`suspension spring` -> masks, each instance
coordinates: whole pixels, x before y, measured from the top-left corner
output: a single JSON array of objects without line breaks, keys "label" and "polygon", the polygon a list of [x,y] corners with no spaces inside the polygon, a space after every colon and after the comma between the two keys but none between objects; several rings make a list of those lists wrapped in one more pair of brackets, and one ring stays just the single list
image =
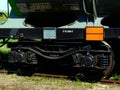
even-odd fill
[{"label": "suspension spring", "polygon": [[108,58],[109,60],[108,56],[103,56],[105,55],[101,56],[100,57],[100,65],[99,63],[100,67],[100,68],[105,69],[108,67]]}]

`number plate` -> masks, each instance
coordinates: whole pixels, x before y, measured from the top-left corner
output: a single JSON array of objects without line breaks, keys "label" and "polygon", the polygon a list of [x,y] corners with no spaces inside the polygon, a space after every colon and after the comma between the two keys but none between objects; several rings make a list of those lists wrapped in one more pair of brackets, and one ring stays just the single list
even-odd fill
[{"label": "number plate", "polygon": [[43,39],[56,39],[56,28],[52,27],[47,27],[43,28]]}]

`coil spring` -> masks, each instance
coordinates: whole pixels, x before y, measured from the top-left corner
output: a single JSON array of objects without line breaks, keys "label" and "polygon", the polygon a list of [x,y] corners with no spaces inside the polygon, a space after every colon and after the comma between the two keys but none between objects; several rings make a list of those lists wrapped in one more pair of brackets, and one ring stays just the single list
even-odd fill
[{"label": "coil spring", "polygon": [[105,69],[108,67],[108,56],[100,56],[100,68]]},{"label": "coil spring", "polygon": [[12,53],[9,53],[8,58],[8,62],[10,63],[14,63],[15,61],[13,56]]},{"label": "coil spring", "polygon": [[37,62],[38,64],[36,54],[32,53],[31,53],[32,57],[31,58],[31,63],[33,64],[37,64]]}]

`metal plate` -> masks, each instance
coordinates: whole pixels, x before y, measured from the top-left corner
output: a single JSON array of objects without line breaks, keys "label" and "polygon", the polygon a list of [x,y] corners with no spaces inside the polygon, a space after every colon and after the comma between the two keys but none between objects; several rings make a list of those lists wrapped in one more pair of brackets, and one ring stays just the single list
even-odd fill
[{"label": "metal plate", "polygon": [[54,27],[47,27],[43,28],[43,39],[56,39],[56,28]]}]

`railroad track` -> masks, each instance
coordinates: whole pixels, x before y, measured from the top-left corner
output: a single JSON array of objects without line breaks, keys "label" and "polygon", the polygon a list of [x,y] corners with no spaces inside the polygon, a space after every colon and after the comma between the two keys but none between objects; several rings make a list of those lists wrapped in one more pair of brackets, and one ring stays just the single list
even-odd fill
[{"label": "railroad track", "polygon": [[[58,78],[71,79],[72,80],[73,78],[73,81],[76,77],[77,76],[68,75],[63,73],[65,72],[67,71],[65,71],[64,70],[62,74],[61,72],[58,71],[61,71],[65,68],[62,69],[62,70],[58,68],[57,67],[57,71],[55,71],[53,70],[51,74],[51,69],[50,71],[48,69],[45,71],[49,71],[50,72],[39,72],[40,71],[38,68],[38,71],[33,71],[32,73],[28,74],[31,70],[27,70],[30,68],[26,68],[28,69],[23,72],[24,71],[22,71],[16,66],[10,65],[12,64],[8,65],[10,64],[6,65],[5,66],[4,68],[3,66],[3,70],[1,67],[0,74],[15,74],[23,76],[32,76],[43,77],[47,77],[52,78],[50,77],[54,78]],[[99,81],[101,84],[120,84],[120,81],[119,80],[107,79],[103,79]],[[29,72],[27,74],[25,73],[24,75],[24,72],[25,72]],[[11,69],[12,66],[15,67]],[[8,68],[6,69],[4,69],[6,67]],[[44,71],[44,70],[40,70],[43,71]],[[55,68],[51,68],[53,69]],[[55,73],[56,72],[58,73]]]},{"label": "railroad track", "polygon": [[[68,79],[70,77],[66,75],[61,75],[51,74],[39,73],[34,73],[30,76],[43,77],[48,77],[52,78],[50,77],[55,78],[61,78]],[[0,74],[15,74],[22,75],[24,74],[20,71],[14,71],[12,70],[8,71],[4,70],[0,70]]]},{"label": "railroad track", "polygon": [[102,84],[120,84],[120,81],[119,80],[109,79],[103,79],[99,82]]},{"label": "railroad track", "polygon": [[[65,75],[61,75],[51,74],[47,74],[43,73],[45,74],[39,73],[33,73],[32,77],[33,76],[41,77],[54,78],[58,78],[69,79],[69,76]],[[109,79],[103,79],[99,81],[101,84],[120,84],[120,81],[119,80]],[[0,74],[15,74],[22,75],[22,72],[18,71],[14,71],[10,70],[11,71],[0,70]]]}]

